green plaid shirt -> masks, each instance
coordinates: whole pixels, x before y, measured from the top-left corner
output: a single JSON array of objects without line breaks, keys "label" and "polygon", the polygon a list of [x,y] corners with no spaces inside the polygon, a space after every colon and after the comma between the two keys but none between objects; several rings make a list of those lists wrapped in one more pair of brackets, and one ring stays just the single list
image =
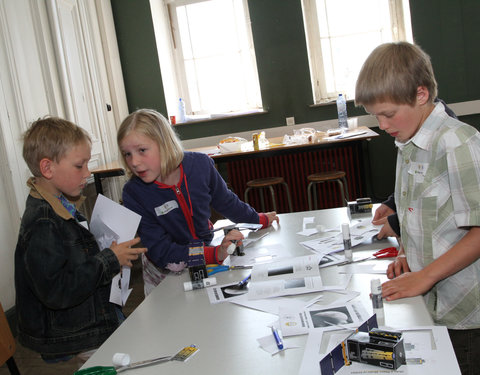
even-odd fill
[{"label": "green plaid shirt", "polygon": [[[401,236],[409,266],[412,271],[419,271],[446,252],[464,236],[472,226],[480,226],[480,133],[474,128],[448,116],[439,102],[413,138],[405,143],[396,142],[398,149],[396,176],[395,198],[401,229]],[[480,259],[471,265],[439,282],[425,295],[427,306],[436,324],[444,325],[454,329],[480,328]]]}]

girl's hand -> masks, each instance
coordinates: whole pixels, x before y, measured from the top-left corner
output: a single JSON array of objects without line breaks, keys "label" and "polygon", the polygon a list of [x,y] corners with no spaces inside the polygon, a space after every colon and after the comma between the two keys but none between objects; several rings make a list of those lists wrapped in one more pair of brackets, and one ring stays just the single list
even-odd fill
[{"label": "girl's hand", "polygon": [[146,252],[148,250],[145,248],[131,248],[140,242],[140,238],[138,237],[128,241],[117,244],[116,241],[113,241],[110,248],[116,256],[121,266],[127,266],[132,267],[132,261],[138,259],[139,255]]},{"label": "girl's hand", "polygon": [[273,211],[271,212],[265,213],[268,219],[268,225],[266,226],[270,226],[275,220],[278,224],[279,223],[279,219],[275,211]]},{"label": "girl's hand", "polygon": [[235,229],[234,229],[227,233],[223,239],[221,244],[218,249],[217,256],[219,261],[222,261],[229,255],[227,250],[230,245],[233,244],[238,245],[236,246],[241,245],[244,238],[243,234],[239,231]]}]

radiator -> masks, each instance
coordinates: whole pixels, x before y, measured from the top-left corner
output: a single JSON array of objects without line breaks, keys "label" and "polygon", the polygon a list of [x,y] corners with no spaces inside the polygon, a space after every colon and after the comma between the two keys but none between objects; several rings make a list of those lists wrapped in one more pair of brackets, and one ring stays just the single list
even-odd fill
[{"label": "radiator", "polygon": [[[359,197],[363,197],[362,165],[361,158],[362,153],[361,144],[353,142],[346,146],[331,148],[324,148],[306,152],[286,153],[273,156],[227,162],[228,180],[233,191],[243,200],[247,181],[258,178],[278,176],[282,176],[289,186],[293,211],[308,211],[307,186],[307,175],[325,171],[341,170],[345,172],[350,200],[354,200]],[[338,207],[343,205],[338,185],[335,181],[317,184],[318,209]],[[277,203],[277,212],[289,212],[286,194],[282,185],[274,186]],[[252,189],[249,193],[248,201],[257,211],[261,212],[259,189]],[[273,210],[268,190],[264,188],[264,198],[266,211]]]}]

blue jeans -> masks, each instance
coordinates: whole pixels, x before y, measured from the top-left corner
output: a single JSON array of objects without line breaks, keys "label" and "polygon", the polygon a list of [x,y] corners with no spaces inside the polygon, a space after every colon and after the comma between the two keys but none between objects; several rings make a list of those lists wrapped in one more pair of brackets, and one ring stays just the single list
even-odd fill
[{"label": "blue jeans", "polygon": [[458,330],[449,329],[448,331],[460,368],[462,375],[476,375],[480,374],[480,329]]}]

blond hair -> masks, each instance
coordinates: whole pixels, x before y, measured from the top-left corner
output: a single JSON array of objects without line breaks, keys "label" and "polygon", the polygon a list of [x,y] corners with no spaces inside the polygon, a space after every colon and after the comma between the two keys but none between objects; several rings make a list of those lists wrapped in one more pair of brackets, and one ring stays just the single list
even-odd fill
[{"label": "blond hair", "polygon": [[[122,141],[130,132],[135,131],[143,135],[157,143],[159,149],[161,166],[161,177],[165,177],[177,168],[183,160],[184,155],[184,151],[180,141],[176,133],[165,117],[156,111],[151,109],[139,109],[126,117],[120,125],[117,135],[117,141],[119,148]],[[133,173],[128,167],[125,157],[122,152],[122,161],[131,175]]]},{"label": "blond hair", "polygon": [[403,104],[414,105],[416,101],[417,89],[421,86],[426,87],[429,93],[429,100],[432,104],[437,95],[437,85],[429,56],[418,46],[405,42],[383,44],[374,49],[363,64],[356,83],[355,100],[355,105],[368,105],[388,101],[397,104]]},{"label": "blond hair", "polygon": [[57,162],[59,162],[70,148],[82,143],[91,144],[91,140],[88,134],[85,130],[71,122],[57,117],[47,116],[33,122],[29,128],[23,135],[23,157],[33,175],[37,177],[42,176],[40,169],[40,161],[45,158]]}]

